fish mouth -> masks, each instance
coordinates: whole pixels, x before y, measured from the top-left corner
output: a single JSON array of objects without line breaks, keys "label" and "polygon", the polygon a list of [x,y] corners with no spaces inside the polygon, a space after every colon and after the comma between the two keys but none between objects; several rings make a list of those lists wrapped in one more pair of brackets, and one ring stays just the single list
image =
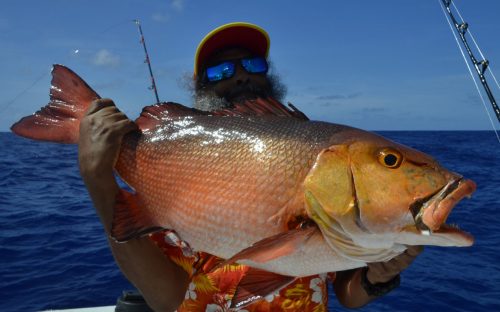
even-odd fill
[{"label": "fish mouth", "polygon": [[416,201],[410,208],[415,220],[416,227],[423,233],[438,232],[461,232],[465,235],[471,236],[470,234],[460,231],[457,226],[454,226],[445,224],[447,218],[457,203],[461,201],[464,197],[470,198],[472,194],[476,189],[476,185],[472,180],[468,180],[461,178],[453,180],[436,192],[426,197]]}]

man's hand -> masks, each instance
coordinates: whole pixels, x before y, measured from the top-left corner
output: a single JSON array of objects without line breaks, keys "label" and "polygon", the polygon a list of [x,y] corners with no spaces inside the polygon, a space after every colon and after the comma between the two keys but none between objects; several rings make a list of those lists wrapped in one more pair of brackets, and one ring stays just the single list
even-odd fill
[{"label": "man's hand", "polygon": [[116,108],[112,100],[108,99],[101,99],[93,102],[82,120],[80,124],[79,153],[79,160],[80,172],[95,206],[96,210],[107,233],[110,233],[111,228],[115,198],[119,190],[118,185],[113,174],[113,169],[120,150],[121,142],[124,135],[129,132],[137,129],[137,126]]},{"label": "man's hand", "polygon": [[423,246],[408,246],[406,251],[394,258],[387,262],[367,263],[368,269],[366,273],[366,277],[371,284],[384,283],[389,281],[399,274],[409,266],[413,261],[423,250]]},{"label": "man's hand", "polygon": [[81,174],[84,180],[97,178],[104,174],[112,173],[114,165],[118,156],[123,136],[129,132],[137,129],[137,125],[118,110],[112,100],[108,99],[101,99],[93,102],[90,106],[80,125],[79,154],[79,162]]},{"label": "man's hand", "polygon": [[340,303],[344,306],[350,308],[359,308],[378,298],[377,296],[369,295],[366,290],[362,285],[363,274],[366,272],[366,278],[370,284],[374,285],[388,282],[394,278],[409,266],[419,253],[423,250],[423,246],[408,246],[407,250],[402,254],[394,258],[387,262],[371,263],[367,264],[368,268],[361,268],[345,271],[337,272],[336,278],[334,282],[334,286],[335,292]]}]

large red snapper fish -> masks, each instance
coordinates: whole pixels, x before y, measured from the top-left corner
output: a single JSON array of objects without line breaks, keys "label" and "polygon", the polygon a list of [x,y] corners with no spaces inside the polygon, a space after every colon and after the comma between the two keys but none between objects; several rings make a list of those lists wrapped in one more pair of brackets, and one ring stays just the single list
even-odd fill
[{"label": "large red snapper fish", "polygon": [[[234,108],[208,113],[173,103],[164,103],[146,107],[136,121],[141,130],[125,136],[115,168],[120,176],[135,192],[121,191],[115,208],[112,235],[117,241],[125,241],[163,229],[174,229],[193,250],[206,252],[227,259],[279,274],[296,277],[356,268],[371,262],[386,261],[403,252],[407,245],[470,246],[474,243],[472,235],[444,223],[457,202],[475,192],[475,183],[442,167],[428,155],[369,132],[346,126],[309,120],[294,108],[290,109],[271,99],[259,99],[237,104]],[[80,121],[91,102],[99,97],[81,78],[64,66],[54,65],[50,103],[32,116],[25,117],[11,127],[13,132],[28,138],[66,143],[78,143]]]}]

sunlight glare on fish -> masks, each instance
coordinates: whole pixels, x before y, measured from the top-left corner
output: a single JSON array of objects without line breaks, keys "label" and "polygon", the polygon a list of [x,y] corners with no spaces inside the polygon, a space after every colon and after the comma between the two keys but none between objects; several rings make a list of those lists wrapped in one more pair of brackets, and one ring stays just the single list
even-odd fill
[{"label": "sunlight glare on fish", "polygon": [[184,128],[188,126],[193,124],[194,122],[192,117],[190,116],[189,116],[179,120],[177,120],[173,122],[173,126],[181,128]]},{"label": "sunlight glare on fish", "polygon": [[167,138],[170,140],[174,140],[187,136],[195,136],[201,134],[203,134],[207,132],[203,126],[199,125],[189,128],[185,128],[178,131],[169,135]]},{"label": "sunlight glare on fish", "polygon": [[254,152],[261,153],[265,150],[266,145],[265,144],[262,140],[256,140],[253,146],[253,149],[252,149]]},{"label": "sunlight glare on fish", "polygon": [[52,85],[50,89],[55,91],[58,92],[62,92],[62,89],[58,88],[57,87]]}]

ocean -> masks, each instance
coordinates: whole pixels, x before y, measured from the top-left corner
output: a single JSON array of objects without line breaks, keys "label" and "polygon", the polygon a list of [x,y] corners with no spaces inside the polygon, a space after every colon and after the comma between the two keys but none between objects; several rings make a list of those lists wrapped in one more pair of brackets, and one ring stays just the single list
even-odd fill
[{"label": "ocean", "polygon": [[[78,173],[76,146],[37,142],[17,137],[10,133],[0,133],[0,311],[36,311],[52,309],[113,305],[124,289],[134,289],[121,274],[109,251],[103,230]],[[380,133],[387,137],[432,155],[446,167],[475,181],[479,187],[472,198],[457,204],[447,223],[455,223],[475,236],[476,242],[471,248],[428,247],[403,274],[400,288],[357,311],[500,311],[500,145],[492,131],[398,131]],[[329,311],[349,311],[340,306],[332,293],[329,302]]]}]

